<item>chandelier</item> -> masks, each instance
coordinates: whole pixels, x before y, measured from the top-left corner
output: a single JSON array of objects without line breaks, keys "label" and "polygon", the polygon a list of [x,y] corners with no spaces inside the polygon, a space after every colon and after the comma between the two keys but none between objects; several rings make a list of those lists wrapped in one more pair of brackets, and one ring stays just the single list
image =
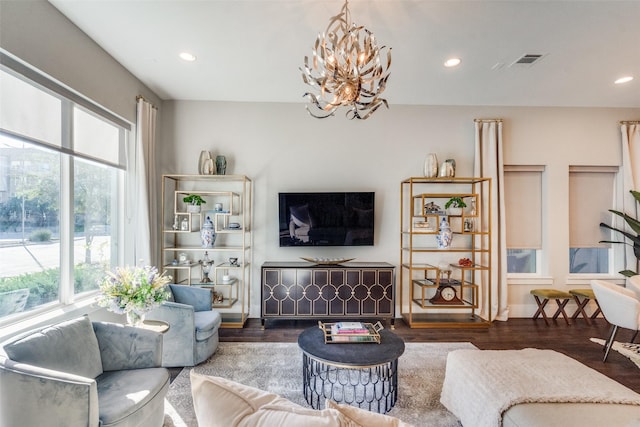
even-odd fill
[{"label": "chandelier", "polygon": [[383,103],[388,109],[388,102],[379,96],[385,89],[391,63],[391,48],[378,47],[374,34],[364,27],[351,22],[348,0],[346,0],[339,15],[332,17],[325,32],[318,35],[312,51],[312,61],[305,55],[302,73],[303,81],[315,91],[303,94],[309,101],[305,109],[315,118],[325,118],[333,115],[339,107],[347,107],[346,118],[351,119],[368,119]]}]

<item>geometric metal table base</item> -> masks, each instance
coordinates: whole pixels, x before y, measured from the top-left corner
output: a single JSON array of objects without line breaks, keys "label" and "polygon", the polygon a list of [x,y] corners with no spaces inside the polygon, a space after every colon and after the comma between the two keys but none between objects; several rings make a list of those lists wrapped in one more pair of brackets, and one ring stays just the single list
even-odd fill
[{"label": "geometric metal table base", "polygon": [[[320,361],[303,352],[303,389],[305,399],[313,409],[320,409],[326,398],[339,403],[343,403],[383,414],[388,413],[395,405],[398,395],[398,359],[368,367],[355,367]],[[372,344],[371,350],[375,350],[376,344]]]}]

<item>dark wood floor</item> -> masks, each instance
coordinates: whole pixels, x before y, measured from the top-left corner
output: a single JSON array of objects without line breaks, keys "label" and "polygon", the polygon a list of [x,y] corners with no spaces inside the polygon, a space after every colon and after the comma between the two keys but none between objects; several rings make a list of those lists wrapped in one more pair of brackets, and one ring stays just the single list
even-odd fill
[{"label": "dark wood floor", "polygon": [[[490,328],[482,329],[412,329],[406,326],[400,318],[395,321],[395,333],[401,336],[407,342],[470,342],[480,349],[515,349],[530,348],[552,349],[565,354],[581,362],[640,393],[640,369],[627,358],[612,350],[606,363],[602,362],[603,352],[601,346],[593,343],[588,338],[593,337],[607,339],[610,329],[608,323],[603,319],[598,319],[590,326],[580,319],[567,326],[562,320],[547,327],[543,320],[518,318],[502,322],[494,322]],[[306,328],[316,326],[318,321],[296,320],[270,320],[263,331],[259,319],[250,319],[244,329],[220,329],[220,341],[227,342],[237,341],[246,342],[296,342],[300,332]],[[617,341],[627,342],[632,338],[632,332],[628,330],[619,330]]]}]

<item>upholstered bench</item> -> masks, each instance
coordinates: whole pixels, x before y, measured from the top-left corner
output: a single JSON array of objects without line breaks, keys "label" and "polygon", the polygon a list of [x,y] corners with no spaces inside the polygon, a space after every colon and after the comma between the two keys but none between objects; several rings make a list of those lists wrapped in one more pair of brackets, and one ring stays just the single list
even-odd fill
[{"label": "upholstered bench", "polygon": [[[591,319],[596,319],[601,312],[600,307],[591,288],[585,289],[573,289],[569,291],[573,298],[577,306],[576,310],[571,317],[572,321],[573,320],[577,319],[581,314],[587,324],[591,326]],[[594,301],[596,305],[596,310],[589,316],[585,310],[586,306],[590,301]]]},{"label": "upholstered bench", "polygon": [[463,426],[486,427],[562,426],[567,427],[602,426],[640,426],[640,394],[569,357],[555,351],[528,348],[523,350],[456,350],[448,354],[444,381],[440,402],[460,420]]},{"label": "upholstered bench", "polygon": [[566,304],[572,299],[572,295],[567,292],[554,289],[534,289],[529,292],[534,296],[534,298],[537,304],[538,308],[533,317],[533,319],[537,319],[541,314],[547,326],[549,323],[549,318],[545,312],[545,308],[550,299],[554,299],[557,305],[557,309],[551,319],[556,320],[561,313],[566,323],[570,324],[569,320],[565,311]]}]

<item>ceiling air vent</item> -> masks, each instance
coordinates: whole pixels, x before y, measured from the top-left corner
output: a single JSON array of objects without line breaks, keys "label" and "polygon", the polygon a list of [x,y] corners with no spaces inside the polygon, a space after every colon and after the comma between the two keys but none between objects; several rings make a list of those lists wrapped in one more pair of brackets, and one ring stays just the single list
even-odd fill
[{"label": "ceiling air vent", "polygon": [[530,66],[532,65],[541,59],[544,55],[542,54],[525,54],[510,65],[512,66],[516,65],[521,66]]}]

